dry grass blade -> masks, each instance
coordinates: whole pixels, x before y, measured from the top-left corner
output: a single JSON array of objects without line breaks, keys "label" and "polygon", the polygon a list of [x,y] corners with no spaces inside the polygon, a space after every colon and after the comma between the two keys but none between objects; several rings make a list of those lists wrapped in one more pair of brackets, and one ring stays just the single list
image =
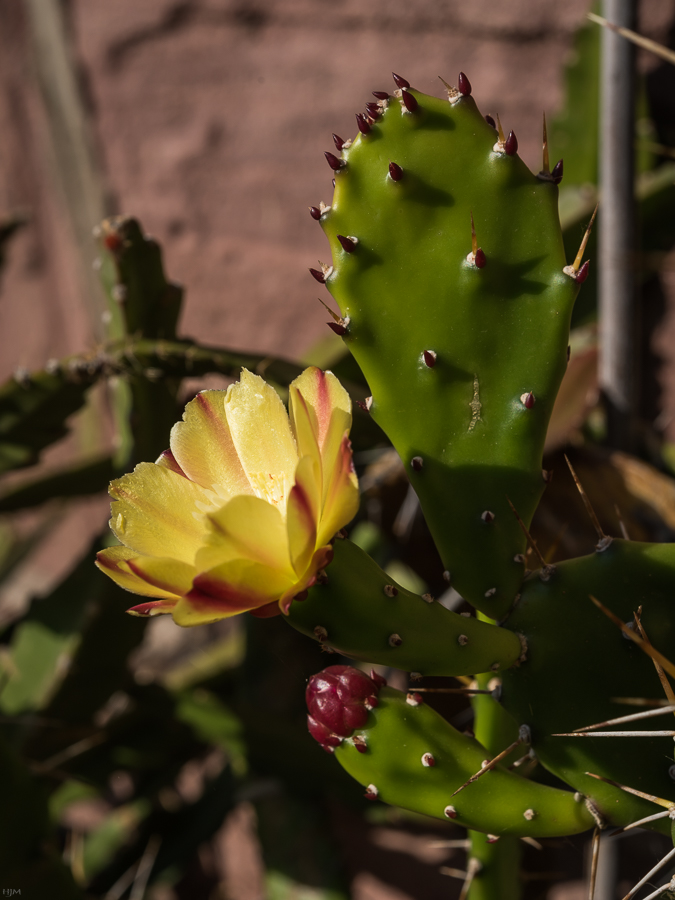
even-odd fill
[{"label": "dry grass blade", "polygon": [[675,52],[666,47],[631,30],[611,23],[606,19],[591,12],[588,12],[586,17],[593,22],[614,31],[633,43],[651,52],[675,66]]}]

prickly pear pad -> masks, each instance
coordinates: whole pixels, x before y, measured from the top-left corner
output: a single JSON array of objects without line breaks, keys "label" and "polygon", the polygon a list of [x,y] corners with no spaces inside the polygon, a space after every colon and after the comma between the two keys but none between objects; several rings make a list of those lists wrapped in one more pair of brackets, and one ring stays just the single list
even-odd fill
[{"label": "prickly pear pad", "polygon": [[[557,186],[534,176],[517,156],[495,151],[497,132],[483,119],[470,95],[452,103],[411,90],[418,109],[408,113],[397,96],[385,101],[383,113],[341,153],[345,164],[335,172],[335,190],[331,207],[320,216],[333,253],[333,269],[324,280],[348,322],[345,340],[367,378],[373,397],[371,413],[391,439],[405,463],[438,547],[457,589],[477,607],[496,619],[507,612],[524,573],[514,557],[524,549],[524,539],[507,502],[507,495],[528,524],[544,489],[541,461],[546,428],[565,366],[570,316],[578,285],[562,271],[566,263],[557,211]],[[483,256],[472,257],[471,216]]]},{"label": "prickly pear pad", "polygon": [[575,801],[572,793],[537,784],[508,771],[500,765],[453,798],[454,791],[479,769],[488,753],[479,742],[460,733],[427,704],[409,705],[404,693],[385,687],[380,690],[378,706],[370,712],[366,726],[357,732],[365,740],[366,752],[360,751],[347,740],[335,749],[335,756],[349,774],[369,789],[367,794],[384,802],[436,817],[449,819],[474,830],[495,834],[550,836],[578,833],[592,827],[593,819],[583,803]]},{"label": "prickly pear pad", "polygon": [[[541,763],[576,790],[589,794],[610,824],[623,825],[658,811],[657,806],[583,774],[589,771],[658,797],[675,800],[675,785],[669,771],[673,764],[673,739],[668,737],[576,738],[554,736],[642,710],[638,707],[614,702],[612,698],[631,697],[664,700],[664,693],[651,659],[622,635],[619,629],[589,600],[592,594],[625,622],[633,622],[633,612],[642,606],[642,622],[648,637],[661,652],[672,660],[675,643],[673,582],[675,577],[675,545],[638,543],[616,540],[603,552],[559,564],[546,584],[534,572],[524,584],[522,596],[506,625],[526,634],[529,655],[524,665],[503,674],[502,702],[518,722],[523,719],[531,727],[532,745]],[[600,730],[669,730],[675,725],[672,714]],[[652,826],[669,834],[670,821],[655,822]]]}]

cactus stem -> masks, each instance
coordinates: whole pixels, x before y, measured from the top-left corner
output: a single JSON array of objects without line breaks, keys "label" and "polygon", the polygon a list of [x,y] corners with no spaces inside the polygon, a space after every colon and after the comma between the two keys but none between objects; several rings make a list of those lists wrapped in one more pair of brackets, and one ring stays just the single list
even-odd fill
[{"label": "cactus stem", "polygon": [[460,93],[464,96],[470,96],[472,90],[470,82],[467,76],[462,72],[460,72],[458,78],[458,89]]},{"label": "cactus stem", "polygon": [[514,131],[511,130],[505,142],[504,147],[504,152],[509,156],[513,156],[517,153],[518,147],[518,143],[517,138]]},{"label": "cactus stem", "polygon": [[389,98],[389,93],[382,91],[372,91],[372,95],[377,99],[381,101],[387,101]]},{"label": "cactus stem", "polygon": [[396,85],[398,89],[410,88],[410,83],[406,79],[396,73],[392,72],[392,76]]},{"label": "cactus stem", "polygon": [[596,546],[596,552],[602,552],[609,547],[613,539],[605,534],[600,524],[596,514],[584,489],[567,455],[565,453],[565,459],[569,468],[577,488],[580,494],[589,517],[598,536],[598,543]]},{"label": "cactus stem", "polygon": [[320,220],[321,216],[321,211],[319,207],[310,206],[309,209],[311,217],[316,220]]},{"label": "cactus stem", "polygon": [[392,598],[398,596],[398,589],[392,584],[386,584],[383,589],[386,596]]},{"label": "cactus stem", "polygon": [[490,114],[486,114],[485,117],[486,122],[492,127],[496,130],[496,124],[495,120]]},{"label": "cactus stem", "polygon": [[418,110],[419,104],[416,98],[406,89],[401,89],[401,100],[405,111],[412,114]]},{"label": "cactus stem", "polygon": [[392,180],[396,182],[400,181],[403,176],[403,169],[399,165],[394,162],[389,162],[389,175]]},{"label": "cactus stem", "polygon": [[358,128],[362,135],[367,135],[370,133],[371,127],[366,117],[363,113],[357,113],[356,117]]},{"label": "cactus stem", "polygon": [[355,249],[359,239],[353,236],[337,235],[337,238],[345,252],[352,253]]},{"label": "cactus stem", "polygon": [[[625,896],[622,900],[630,900],[641,887],[645,884],[672,859],[675,857],[675,847],[661,859]],[[670,881],[664,889],[664,892],[670,885]]]},{"label": "cactus stem", "polygon": [[520,401],[526,409],[530,410],[534,407],[536,400],[534,395],[531,391],[523,393],[520,397]]},{"label": "cactus stem", "polygon": [[579,284],[586,280],[588,272],[588,266],[586,262],[582,267],[581,262],[587,245],[599,206],[598,202],[594,210],[581,242],[580,246],[572,266],[567,266],[563,269],[564,273],[569,275],[575,279]]},{"label": "cactus stem", "polygon": [[399,647],[402,643],[402,639],[399,634],[394,633],[389,636],[388,642],[391,647]]},{"label": "cactus stem", "polygon": [[424,350],[422,355],[424,363],[427,367],[432,368],[436,365],[437,357],[437,353],[432,350]]},{"label": "cactus stem", "polygon": [[424,701],[421,695],[417,692],[408,692],[406,695],[406,703],[411,706],[416,707],[422,705]]},{"label": "cactus stem", "polygon": [[538,559],[542,567],[542,571],[540,576],[544,582],[548,580],[555,570],[555,566],[547,564],[536,543],[511,501],[507,495],[507,500],[522,530],[526,537],[528,542]]},{"label": "cactus stem", "polygon": [[412,458],[410,463],[413,470],[417,472],[421,471],[423,468],[423,464],[424,464],[422,456],[416,456]]},{"label": "cactus stem", "polygon": [[625,792],[649,801],[653,803],[669,810],[675,807],[674,802],[638,790],[619,783],[603,776],[588,771],[583,774],[618,788]]},{"label": "cactus stem", "polygon": [[366,799],[371,800],[376,800],[379,795],[379,791],[377,787],[373,784],[369,784],[366,789],[364,795]]},{"label": "cactus stem", "polygon": [[337,172],[344,168],[346,164],[345,160],[339,158],[329,151],[325,151],[324,153],[326,160],[333,171]]}]

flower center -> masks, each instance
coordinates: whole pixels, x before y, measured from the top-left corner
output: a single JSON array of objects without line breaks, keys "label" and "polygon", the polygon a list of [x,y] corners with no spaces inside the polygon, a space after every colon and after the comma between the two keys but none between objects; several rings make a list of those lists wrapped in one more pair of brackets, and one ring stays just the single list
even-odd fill
[{"label": "flower center", "polygon": [[246,473],[254,493],[258,497],[285,511],[286,492],[286,478],[282,475],[280,476],[267,473]]}]

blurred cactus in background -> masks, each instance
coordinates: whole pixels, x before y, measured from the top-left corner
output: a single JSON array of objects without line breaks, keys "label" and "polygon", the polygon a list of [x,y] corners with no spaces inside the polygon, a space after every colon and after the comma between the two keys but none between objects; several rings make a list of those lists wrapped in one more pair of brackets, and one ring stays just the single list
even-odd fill
[{"label": "blurred cactus in background", "polygon": [[[396,73],[391,91],[377,90],[356,118],[356,135],[325,154],[335,184],[332,200],[309,209],[329,241],[331,261],[309,271],[338,304],[327,308],[335,340],[299,361],[235,352],[178,336],[184,291],[165,276],[161,249],[133,217],[109,217],[96,229],[108,333],[90,352],[46,362],[42,371],[19,371],[0,388],[0,472],[8,475],[0,495],[0,574],[5,581],[56,527],[67,500],[111,490],[112,533],[106,529],[50,593],[3,622],[0,650],[0,785],[0,887],[38,898],[225,897],[222,880],[203,861],[204,849],[228,820],[257,848],[268,897],[345,900],[351,893],[334,832],[336,819],[427,823],[450,853],[467,857],[439,874],[462,900],[513,900],[535,889],[521,883],[522,854],[576,834],[591,833],[590,898],[604,829],[649,828],[660,863],[644,889],[667,893],[672,864],[674,660],[675,492],[667,450],[654,429],[642,424],[634,455],[604,444],[607,423],[597,402],[594,249],[596,144],[582,145],[575,136],[595,127],[598,105],[590,94],[544,126],[541,170],[533,174],[518,155],[518,139],[494,111],[480,112],[465,73],[432,98]],[[673,167],[638,154],[641,242],[672,246]],[[95,409],[94,426],[114,433],[109,452],[58,468],[20,474],[68,433],[71,415]],[[595,33],[585,26],[568,80],[571,93],[598,66]],[[185,396],[182,380],[216,373],[230,385]],[[21,220],[0,221],[0,263]],[[180,649],[163,664],[152,661],[175,642]],[[127,590],[148,598],[128,611]]]}]

